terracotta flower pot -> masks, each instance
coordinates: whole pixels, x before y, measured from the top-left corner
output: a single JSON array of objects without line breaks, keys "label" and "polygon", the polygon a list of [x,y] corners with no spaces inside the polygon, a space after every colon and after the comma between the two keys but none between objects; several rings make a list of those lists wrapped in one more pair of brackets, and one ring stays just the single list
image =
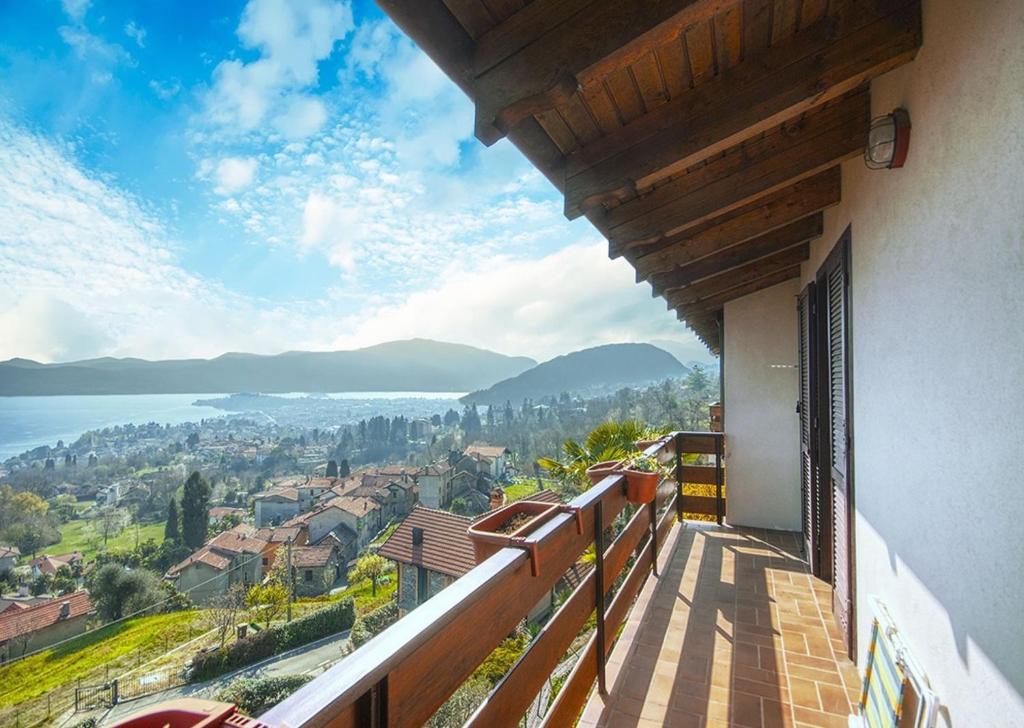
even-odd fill
[{"label": "terracotta flower pot", "polygon": [[623,470],[626,480],[626,495],[629,502],[635,504],[647,504],[654,500],[662,476],[656,472],[643,472],[627,468]]},{"label": "terracotta flower pot", "polygon": [[668,437],[662,437],[655,439],[639,440],[635,441],[634,445],[638,450],[643,451],[654,445],[664,443]]},{"label": "terracotta flower pot", "polygon": [[[522,547],[524,537],[557,514],[560,510],[560,504],[525,500],[520,500],[488,513],[471,525],[468,530],[468,535],[473,544],[476,563],[480,564],[501,549],[510,546]],[[506,533],[509,522],[526,515],[527,520]],[[535,551],[531,548],[531,557],[535,576],[538,570]]]},{"label": "terracotta flower pot", "polygon": [[622,460],[610,460],[596,463],[588,468],[586,472],[594,486],[609,475],[619,470],[622,463]]}]

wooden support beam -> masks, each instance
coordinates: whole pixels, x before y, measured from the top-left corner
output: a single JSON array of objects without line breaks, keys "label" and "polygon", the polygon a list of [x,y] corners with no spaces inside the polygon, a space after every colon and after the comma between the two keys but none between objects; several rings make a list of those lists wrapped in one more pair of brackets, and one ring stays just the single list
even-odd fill
[{"label": "wooden support beam", "polygon": [[744,285],[735,287],[691,304],[687,304],[677,307],[677,319],[688,321],[692,318],[699,319],[710,315],[719,310],[728,302],[776,285],[800,276],[801,269],[798,264],[775,272]]},{"label": "wooden support beam", "polygon": [[682,171],[811,108],[849,92],[865,82],[911,60],[922,43],[920,0],[902,0],[903,8],[891,9],[899,1],[880,4],[876,15],[859,18],[867,24],[852,28],[848,34],[838,38],[835,19],[823,19],[796,37],[742,63],[573,153],[566,163],[565,214],[574,219],[586,209],[604,203],[629,200],[658,180]]},{"label": "wooden support beam", "polygon": [[610,251],[621,250],[636,241],[656,240],[694,226],[810,177],[862,152],[870,120],[870,99],[866,88],[781,126],[771,133],[732,148],[720,156],[634,200],[608,211],[592,211],[587,215],[611,243]]},{"label": "wooden support beam", "polygon": [[796,266],[809,258],[809,243],[804,243],[753,262],[739,268],[720,274],[683,288],[671,289],[666,294],[669,310],[723,293],[730,289],[745,285],[765,277]]},{"label": "wooden support beam", "polygon": [[[475,136],[487,145],[493,144],[525,117],[548,109],[572,95],[578,88],[638,59],[656,47],[676,37],[689,26],[709,19],[726,8],[739,4],[739,0],[667,0],[636,2],[617,0],[596,0],[586,3],[575,0],[537,0],[505,22],[516,24],[512,32],[505,32],[500,26],[488,33],[492,40],[481,39],[481,47],[475,54],[473,68],[480,74],[474,79],[472,95],[476,103]],[[522,13],[549,20],[526,22],[530,18],[517,18]]]},{"label": "wooden support beam", "polygon": [[837,204],[840,200],[841,184],[840,168],[836,166],[718,217],[650,245],[624,250],[625,256],[635,267],[637,282],[649,279],[657,273],[671,270],[678,265],[684,265],[773,230]]},{"label": "wooden support beam", "polygon": [[823,231],[823,213],[817,213],[738,245],[727,248],[717,253],[684,266],[677,267],[672,271],[652,276],[651,281],[654,296],[660,295],[666,290],[684,287],[698,281],[751,263],[820,236]]}]

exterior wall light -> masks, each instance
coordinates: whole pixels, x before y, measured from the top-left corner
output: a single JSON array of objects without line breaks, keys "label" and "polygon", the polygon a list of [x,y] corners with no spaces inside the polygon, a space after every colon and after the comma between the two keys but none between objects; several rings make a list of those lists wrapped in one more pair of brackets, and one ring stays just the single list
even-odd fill
[{"label": "exterior wall light", "polygon": [[891,169],[903,167],[908,153],[911,128],[910,115],[905,109],[897,108],[892,113],[873,119],[871,123],[864,157],[866,166],[871,169]]}]

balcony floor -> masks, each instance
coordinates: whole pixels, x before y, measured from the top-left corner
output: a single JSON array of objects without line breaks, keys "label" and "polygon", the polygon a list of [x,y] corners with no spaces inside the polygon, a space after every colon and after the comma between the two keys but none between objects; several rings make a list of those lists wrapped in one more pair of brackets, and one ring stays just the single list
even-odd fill
[{"label": "balcony floor", "polygon": [[661,577],[648,579],[608,661],[608,696],[593,691],[579,723],[581,727],[728,726],[834,726],[845,728],[860,690],[860,678],[846,651],[832,616],[830,586],[811,576],[799,553],[798,534],[734,528],[691,522],[672,529],[660,557]]}]

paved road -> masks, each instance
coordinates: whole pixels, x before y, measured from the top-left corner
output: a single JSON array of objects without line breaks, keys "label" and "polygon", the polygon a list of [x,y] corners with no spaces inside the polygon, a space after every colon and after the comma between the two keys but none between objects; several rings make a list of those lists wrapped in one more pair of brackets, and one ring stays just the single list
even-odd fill
[{"label": "paved road", "polygon": [[187,685],[114,706],[102,718],[100,725],[111,724],[149,706],[180,697],[191,697],[212,699],[218,691],[236,679],[244,678],[302,674],[316,675],[343,658],[343,650],[348,644],[349,631],[310,644],[250,667],[214,679],[205,683]]}]

